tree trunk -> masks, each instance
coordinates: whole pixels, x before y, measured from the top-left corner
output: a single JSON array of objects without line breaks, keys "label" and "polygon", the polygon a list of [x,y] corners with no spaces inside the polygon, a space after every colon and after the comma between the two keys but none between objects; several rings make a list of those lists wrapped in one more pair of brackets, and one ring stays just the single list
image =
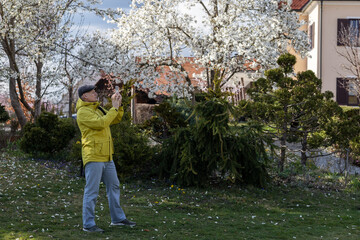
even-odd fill
[{"label": "tree trunk", "polygon": [[307,158],[306,152],[307,148],[307,133],[305,133],[301,141],[302,148],[301,151],[301,162],[303,166],[306,166]]},{"label": "tree trunk", "polygon": [[68,108],[68,117],[70,118],[72,117],[72,113],[73,97],[73,87],[71,82],[68,88],[69,99],[68,106],[69,110]]},{"label": "tree trunk", "polygon": [[35,96],[34,111],[34,118],[36,119],[40,116],[41,112],[41,101],[42,97],[41,95],[41,91],[42,85],[41,87],[42,79],[42,72],[43,62],[41,61],[37,61],[39,62],[36,62],[37,73],[36,74],[36,85]]},{"label": "tree trunk", "polygon": [[[15,112],[15,114],[22,129],[24,127],[27,122],[27,120],[21,105],[16,88],[17,78],[13,77],[9,77],[9,92],[10,96],[11,104]],[[19,70],[17,68],[15,60],[15,43],[12,39],[8,40],[5,36],[5,38],[1,39],[1,43],[4,50],[8,58],[10,68],[13,73],[15,73],[19,74]],[[22,86],[18,83],[19,91],[20,91]]]},{"label": "tree trunk", "polygon": [[214,84],[215,72],[212,68],[210,71],[210,74],[209,84],[208,88],[210,89],[214,89]]},{"label": "tree trunk", "polygon": [[284,166],[286,155],[286,133],[283,133],[283,134],[280,141],[281,147],[281,151],[280,158],[278,163],[278,167],[280,172],[283,172],[284,168]]},{"label": "tree trunk", "polygon": [[9,84],[9,88],[11,104],[15,112],[15,114],[22,129],[24,127],[27,122],[27,120],[20,103],[16,90],[16,82],[15,78],[11,77],[10,76]]},{"label": "tree trunk", "polygon": [[[288,128],[287,126],[287,122],[286,118],[285,118],[282,123],[282,135],[280,140],[281,148],[281,154],[280,159],[278,165],[278,167],[281,173],[284,169],[284,165],[286,156],[286,144]],[[287,112],[288,108],[286,104],[283,109],[286,117],[286,114],[287,116],[288,110]]]}]

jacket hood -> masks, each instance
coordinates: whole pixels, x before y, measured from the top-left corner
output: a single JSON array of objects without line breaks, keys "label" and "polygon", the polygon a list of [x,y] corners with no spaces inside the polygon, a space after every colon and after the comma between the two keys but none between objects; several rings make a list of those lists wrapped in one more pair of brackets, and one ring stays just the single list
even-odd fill
[{"label": "jacket hood", "polygon": [[77,111],[82,107],[86,106],[91,107],[95,110],[98,107],[100,103],[98,102],[86,102],[84,101],[80,98],[79,98],[76,105],[76,111]]}]

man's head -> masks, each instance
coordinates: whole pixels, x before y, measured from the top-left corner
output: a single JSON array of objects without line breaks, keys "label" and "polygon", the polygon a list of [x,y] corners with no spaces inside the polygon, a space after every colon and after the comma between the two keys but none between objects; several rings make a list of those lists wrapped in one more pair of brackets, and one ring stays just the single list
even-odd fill
[{"label": "man's head", "polygon": [[83,101],[90,102],[96,102],[98,97],[96,92],[95,90],[95,86],[93,85],[83,85],[78,89],[78,93],[79,99],[80,97]]}]

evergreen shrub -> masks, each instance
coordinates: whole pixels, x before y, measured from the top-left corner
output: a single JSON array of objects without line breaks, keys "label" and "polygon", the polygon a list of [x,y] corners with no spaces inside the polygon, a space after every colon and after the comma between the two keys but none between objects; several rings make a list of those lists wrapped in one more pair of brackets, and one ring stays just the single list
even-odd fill
[{"label": "evergreen shrub", "polygon": [[1,105],[1,102],[0,105],[0,149],[1,149],[7,145],[7,142],[9,138],[8,134],[5,131],[2,126],[2,124],[10,119],[9,115],[4,106]]},{"label": "evergreen shrub", "polygon": [[82,161],[82,150],[81,137],[81,133],[79,129],[77,123],[75,128],[76,130],[75,136],[71,139],[71,140],[69,145],[67,149],[65,149],[67,152],[66,161],[71,163],[74,166],[79,167],[83,164]]},{"label": "evergreen shrub", "polygon": [[229,128],[229,118],[232,107],[225,98],[209,95],[210,98],[195,105],[193,115],[196,121],[188,126],[180,128],[174,130],[174,135],[170,138],[164,141],[162,148],[161,156],[160,177],[168,177],[180,185],[196,185],[200,186],[205,185],[211,181],[212,176],[220,176],[231,181],[254,185],[260,187],[264,186],[269,178],[266,168],[268,161],[268,156],[266,150],[266,145],[271,146],[271,141],[265,138],[261,131],[261,126],[256,126],[244,125],[233,128]]},{"label": "evergreen shrub", "polygon": [[157,157],[157,151],[155,146],[151,146],[149,138],[144,134],[142,132],[138,126],[132,124],[130,120],[125,119],[118,124],[111,126],[111,128],[114,146],[114,152],[113,159],[117,168],[118,175],[122,179],[130,177],[140,177],[147,178],[155,175],[158,164]]},{"label": "evergreen shrub", "polygon": [[20,140],[20,147],[24,152],[29,153],[41,153],[52,154],[57,152],[63,149],[68,145],[70,140],[74,137],[76,130],[72,119],[59,119],[57,115],[47,112],[43,112],[35,122],[36,123],[27,123],[24,128],[22,137]]},{"label": "evergreen shrub", "polygon": [[76,164],[76,165],[80,165],[78,164],[81,163],[82,156],[82,152],[81,137],[77,137],[77,135],[71,142],[71,143],[68,156],[67,159],[69,161],[77,163]]},{"label": "evergreen shrub", "polygon": [[154,107],[154,116],[153,116],[143,124],[142,128],[149,129],[151,132],[153,137],[158,140],[161,141],[171,136],[173,129],[187,126],[187,119],[191,113],[191,108],[187,104],[185,100],[178,100],[174,98],[171,98]]},{"label": "evergreen shrub", "polygon": [[0,123],[2,123],[7,121],[11,118],[10,117],[4,106],[0,103]]}]

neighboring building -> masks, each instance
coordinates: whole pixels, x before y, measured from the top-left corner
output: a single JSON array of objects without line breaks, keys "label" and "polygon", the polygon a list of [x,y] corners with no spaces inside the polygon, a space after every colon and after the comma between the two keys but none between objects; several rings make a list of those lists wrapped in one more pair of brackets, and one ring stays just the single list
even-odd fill
[{"label": "neighboring building", "polygon": [[337,102],[342,105],[359,105],[357,98],[354,94],[343,87],[344,77],[348,78],[353,77],[349,72],[345,72],[341,66],[343,64],[347,64],[343,58],[338,55],[337,50],[341,50],[342,46],[338,43],[339,31],[341,26],[352,25],[356,30],[358,35],[360,28],[360,0],[349,1],[329,0],[293,0],[292,7],[295,11],[299,12],[300,18],[308,23],[304,26],[304,30],[308,32],[310,40],[311,48],[309,53],[311,57],[306,59],[300,60],[295,67],[295,71],[311,70],[315,72],[316,76],[322,80],[322,91],[332,91]]}]

